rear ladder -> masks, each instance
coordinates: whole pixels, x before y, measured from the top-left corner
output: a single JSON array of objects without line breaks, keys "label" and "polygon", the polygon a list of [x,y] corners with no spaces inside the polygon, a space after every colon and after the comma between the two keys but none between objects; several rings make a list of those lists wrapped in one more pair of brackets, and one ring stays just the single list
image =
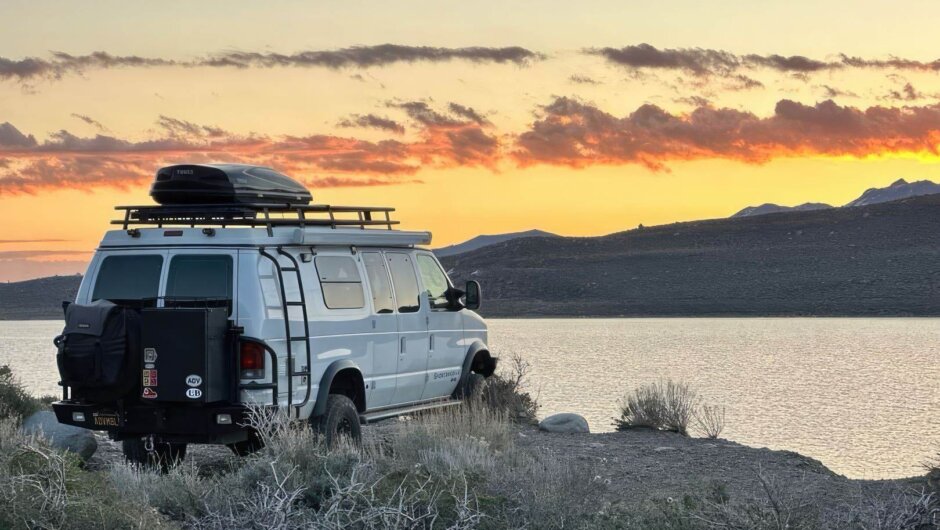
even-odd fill
[{"label": "rear ladder", "polygon": [[[284,250],[280,245],[276,249],[277,255],[269,254],[263,246],[259,250],[261,255],[272,261],[277,277],[284,320],[287,360],[287,381],[288,407],[295,407],[298,419],[301,408],[309,402],[311,391],[311,356],[309,323],[302,277],[299,264],[294,256]],[[303,335],[292,336],[290,320],[290,307],[301,307],[303,323]],[[299,300],[288,300],[284,280],[284,272],[294,273],[296,279],[299,295]],[[306,364],[302,366],[300,370],[295,370],[293,361],[294,347],[295,342],[303,342],[306,356]],[[298,403],[293,402],[293,381],[295,377],[301,377],[306,383],[304,399]],[[278,256],[286,257],[291,264],[286,267],[282,267]]]}]

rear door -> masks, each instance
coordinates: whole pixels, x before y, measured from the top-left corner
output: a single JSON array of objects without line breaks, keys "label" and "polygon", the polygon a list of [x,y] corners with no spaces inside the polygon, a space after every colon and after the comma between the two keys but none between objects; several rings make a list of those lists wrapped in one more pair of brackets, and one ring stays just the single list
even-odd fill
[{"label": "rear door", "polygon": [[399,334],[396,385],[393,404],[403,404],[422,400],[427,372],[428,338],[428,330],[426,318],[426,301],[423,305],[412,255],[406,251],[390,251],[385,254],[395,293]]},{"label": "rear door", "polygon": [[235,283],[237,262],[234,251],[223,249],[188,249],[170,252],[163,289],[163,305],[171,307],[227,307],[229,319],[236,319],[237,304],[235,304]]},{"label": "rear door", "polygon": [[155,304],[162,287],[163,270],[166,259],[166,251],[141,249],[133,251],[110,251],[99,254],[88,274],[93,280],[84,294],[78,297],[78,301],[86,304],[98,299],[115,300],[149,300],[151,304]]},{"label": "rear door", "polygon": [[430,253],[418,251],[415,255],[422,287],[422,301],[427,303],[429,346],[427,372],[427,381],[423,394],[423,399],[428,399],[449,396],[454,390],[460,377],[466,349],[463,339],[463,321],[460,312],[451,307],[447,300],[445,293],[450,287],[450,281],[437,261]]}]

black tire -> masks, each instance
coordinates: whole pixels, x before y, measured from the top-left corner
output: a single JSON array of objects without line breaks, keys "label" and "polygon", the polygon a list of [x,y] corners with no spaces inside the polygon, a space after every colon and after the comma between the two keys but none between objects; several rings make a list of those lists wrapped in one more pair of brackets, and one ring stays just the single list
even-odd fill
[{"label": "black tire", "polygon": [[334,447],[341,439],[346,438],[358,446],[361,442],[361,429],[358,412],[354,403],[349,397],[339,394],[330,394],[327,400],[326,409],[324,415],[311,419],[312,426],[323,439],[327,447]]},{"label": "black tire", "polygon": [[128,463],[151,469],[158,469],[164,472],[182,462],[185,458],[187,447],[185,443],[154,442],[153,452],[146,451],[144,440],[140,438],[124,439],[122,445],[123,454]]},{"label": "black tire", "polygon": [[249,432],[249,439],[238,442],[227,444],[225,445],[237,456],[242,457],[247,456],[256,452],[264,447],[264,443],[260,436],[255,432]]},{"label": "black tire", "polygon": [[471,372],[460,389],[458,396],[465,401],[468,401],[478,397],[480,395],[485,378],[483,375]]}]

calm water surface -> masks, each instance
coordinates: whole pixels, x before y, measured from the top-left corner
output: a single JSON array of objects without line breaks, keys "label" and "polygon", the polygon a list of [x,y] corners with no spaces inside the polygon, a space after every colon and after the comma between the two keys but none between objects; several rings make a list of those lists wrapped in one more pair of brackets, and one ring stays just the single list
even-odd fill
[{"label": "calm water surface", "polygon": [[[940,450],[940,319],[671,319],[552,319],[538,320],[490,319],[490,344],[498,354],[519,353],[532,364],[529,386],[542,404],[542,415],[565,411],[583,413],[594,431],[610,430],[619,397],[632,386],[667,377],[691,383],[710,402],[727,406],[727,427],[722,436],[749,445],[793,450],[818,459],[839,473],[858,478],[886,478],[922,474],[921,464]],[[34,394],[57,394],[57,377],[51,339],[61,328],[60,322],[0,322],[0,364],[9,364]]]}]

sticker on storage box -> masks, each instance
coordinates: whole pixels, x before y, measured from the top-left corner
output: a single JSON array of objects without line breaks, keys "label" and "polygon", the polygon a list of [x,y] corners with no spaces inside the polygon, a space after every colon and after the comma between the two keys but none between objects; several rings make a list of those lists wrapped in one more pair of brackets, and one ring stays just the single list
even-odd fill
[{"label": "sticker on storage box", "polygon": [[189,388],[186,392],[186,396],[191,399],[198,399],[202,397],[202,390],[201,390],[197,388]]},{"label": "sticker on storage box", "polygon": [[191,374],[186,377],[185,382],[189,387],[199,387],[203,381],[201,376],[195,374]]},{"label": "sticker on storage box", "polygon": [[142,398],[147,399],[156,399],[158,395],[156,391],[155,391],[151,388],[148,387],[143,389]]},{"label": "sticker on storage box", "polygon": [[158,386],[158,371],[155,369],[143,369],[142,372],[142,386],[149,387],[154,387]]},{"label": "sticker on storage box", "polygon": [[157,357],[157,353],[155,348],[144,348],[144,363],[152,363],[156,362]]}]

